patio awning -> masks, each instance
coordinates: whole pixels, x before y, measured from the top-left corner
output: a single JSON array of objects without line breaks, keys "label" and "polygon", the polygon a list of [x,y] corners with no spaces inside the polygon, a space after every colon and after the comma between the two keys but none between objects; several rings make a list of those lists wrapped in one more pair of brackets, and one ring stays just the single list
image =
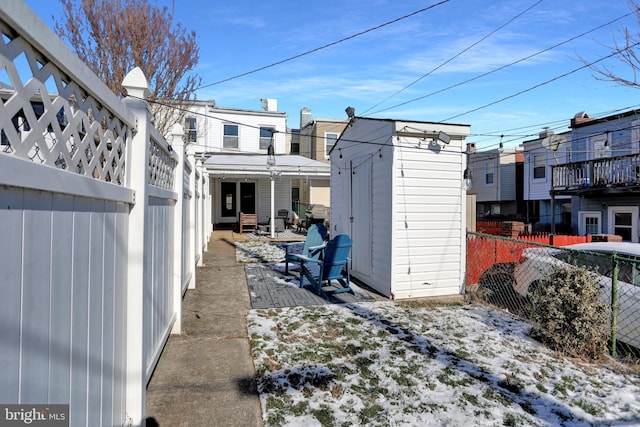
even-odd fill
[{"label": "patio awning", "polygon": [[210,154],[203,164],[210,175],[230,177],[269,177],[274,174],[285,177],[309,177],[330,178],[330,165],[305,157],[297,155],[275,155],[276,162],[274,166],[267,167],[267,156],[264,154],[229,154],[216,153]]}]

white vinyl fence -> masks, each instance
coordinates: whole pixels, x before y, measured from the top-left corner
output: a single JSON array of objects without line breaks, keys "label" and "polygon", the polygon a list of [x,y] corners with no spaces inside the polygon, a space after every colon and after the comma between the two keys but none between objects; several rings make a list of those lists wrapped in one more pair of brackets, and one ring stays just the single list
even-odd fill
[{"label": "white vinyl fence", "polygon": [[123,81],[129,96],[120,101],[22,1],[0,2],[0,226],[0,404],[69,404],[70,426],[101,426],[143,425],[145,414],[146,386],[170,332],[180,333],[181,303],[185,289],[195,286],[195,267],[201,259],[210,230],[207,176],[195,159],[184,157],[183,128],[176,124],[167,142],[153,127],[147,97],[149,93],[145,76],[136,68]]}]

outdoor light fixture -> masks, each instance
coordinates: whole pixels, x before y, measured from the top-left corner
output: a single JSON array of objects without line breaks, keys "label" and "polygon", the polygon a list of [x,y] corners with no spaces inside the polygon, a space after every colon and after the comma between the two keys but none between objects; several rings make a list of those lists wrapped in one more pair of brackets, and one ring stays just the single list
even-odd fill
[{"label": "outdoor light fixture", "polygon": [[449,135],[442,131],[441,130],[438,134],[437,139],[438,140],[445,144],[449,144],[451,139],[451,138]]},{"label": "outdoor light fixture", "polygon": [[468,168],[464,170],[463,174],[464,184],[467,189],[471,188],[472,186],[472,179],[471,172]]},{"label": "outdoor light fixture", "polygon": [[355,116],[355,108],[350,106],[346,108],[345,111],[349,119],[353,119]]},{"label": "outdoor light fixture", "polygon": [[504,149],[504,146],[502,142],[500,142],[499,145],[498,151],[501,153],[503,153]]}]

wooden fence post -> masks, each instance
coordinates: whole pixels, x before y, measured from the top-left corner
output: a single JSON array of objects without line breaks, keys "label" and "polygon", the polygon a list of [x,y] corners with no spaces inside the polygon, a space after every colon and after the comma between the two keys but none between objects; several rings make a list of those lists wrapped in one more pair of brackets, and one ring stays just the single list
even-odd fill
[{"label": "wooden fence post", "polygon": [[122,85],[127,90],[128,96],[122,100],[129,110],[136,116],[137,128],[130,143],[127,147],[126,179],[128,187],[135,191],[135,202],[130,209],[127,246],[128,250],[126,340],[126,386],[125,409],[129,422],[133,425],[143,425],[145,417],[146,387],[146,371],[144,357],[143,337],[144,269],[145,216],[148,208],[148,196],[147,192],[149,176],[148,172],[151,116],[147,99],[151,93],[145,76],[139,68],[134,68],[124,79]]}]

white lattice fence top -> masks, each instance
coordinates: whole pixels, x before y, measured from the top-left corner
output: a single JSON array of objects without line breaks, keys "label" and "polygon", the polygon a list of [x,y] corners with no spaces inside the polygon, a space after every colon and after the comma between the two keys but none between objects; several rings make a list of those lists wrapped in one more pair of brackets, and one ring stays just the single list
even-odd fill
[{"label": "white lattice fence top", "polygon": [[175,171],[177,163],[176,156],[167,151],[154,137],[151,141],[149,157],[149,183],[157,187],[168,190],[172,190],[174,187],[174,181]]},{"label": "white lattice fence top", "polygon": [[0,20],[2,39],[0,43],[0,132],[1,136],[0,155],[12,155],[109,182],[124,184],[126,143],[131,139],[132,127],[119,119],[103,100],[96,99],[82,82],[72,80],[55,62],[48,59],[53,54],[43,55],[12,27]]}]

